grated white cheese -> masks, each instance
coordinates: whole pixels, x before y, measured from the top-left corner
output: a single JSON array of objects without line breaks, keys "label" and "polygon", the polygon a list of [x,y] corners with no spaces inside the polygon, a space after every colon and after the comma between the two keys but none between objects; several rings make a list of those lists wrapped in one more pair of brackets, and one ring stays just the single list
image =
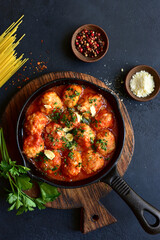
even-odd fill
[{"label": "grated white cheese", "polygon": [[47,109],[53,108],[49,105],[45,105],[43,106]]},{"label": "grated white cheese", "polygon": [[77,112],[75,112],[75,113],[77,117],[77,121],[80,122],[82,120],[82,116]]},{"label": "grated white cheese", "polygon": [[65,136],[68,141],[71,142],[73,141],[73,135],[69,133],[67,134],[65,135],[67,136]]},{"label": "grated white cheese", "polygon": [[147,72],[145,71],[140,71],[133,75],[130,81],[130,86],[131,90],[135,96],[136,95],[138,97],[145,97],[151,94],[154,90],[155,84],[153,78],[153,76]]},{"label": "grated white cheese", "polygon": [[67,133],[68,132],[74,128],[72,127],[68,128],[66,127],[62,129],[64,130],[63,131]]},{"label": "grated white cheese", "polygon": [[92,105],[90,108],[91,114],[93,118],[96,114],[96,110],[94,106]]},{"label": "grated white cheese", "polygon": [[44,150],[44,153],[47,158],[51,160],[54,160],[52,159],[56,156],[55,155],[52,151],[48,150]]}]

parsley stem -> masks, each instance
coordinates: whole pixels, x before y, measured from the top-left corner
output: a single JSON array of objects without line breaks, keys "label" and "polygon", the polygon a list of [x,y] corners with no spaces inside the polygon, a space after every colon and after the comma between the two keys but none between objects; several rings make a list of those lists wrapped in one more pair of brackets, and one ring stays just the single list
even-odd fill
[{"label": "parsley stem", "polygon": [[15,191],[14,186],[13,186],[11,177],[8,175],[8,177],[10,184],[11,187],[13,192],[15,193]]},{"label": "parsley stem", "polygon": [[27,175],[27,171],[31,170],[30,169],[26,167],[19,165],[16,164],[16,161],[12,161],[9,156],[7,149],[7,148],[4,137],[2,128],[0,128],[0,150],[1,158],[2,158],[0,162],[0,177],[5,177],[3,178],[8,179],[10,185],[10,189],[7,200],[8,203],[12,205],[10,207],[8,210],[10,211],[14,209],[14,207],[17,211],[17,215],[19,215],[25,212],[29,211],[33,211],[36,206],[40,209],[45,209],[45,203],[52,201],[59,196],[60,193],[58,192],[56,188],[47,184],[43,183],[39,185],[41,190],[42,188],[41,195],[37,198],[33,198],[27,195],[24,191],[25,190],[30,189],[32,188],[32,184],[31,180]]}]

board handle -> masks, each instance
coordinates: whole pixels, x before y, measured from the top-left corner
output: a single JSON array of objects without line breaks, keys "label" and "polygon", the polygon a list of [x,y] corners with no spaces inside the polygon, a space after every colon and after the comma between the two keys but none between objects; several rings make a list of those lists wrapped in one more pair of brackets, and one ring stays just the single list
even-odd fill
[{"label": "board handle", "polygon": [[[160,211],[155,208],[143,199],[136,193],[135,193],[133,189],[129,187],[129,185],[122,179],[117,171],[117,167],[114,167],[109,173],[102,181],[110,185],[128,205],[131,209],[135,215],[142,227],[147,233],[152,234],[156,234],[160,233]],[[150,215],[150,217],[154,218],[154,223],[149,223],[149,220],[147,220],[146,215]]]},{"label": "board handle", "polygon": [[106,209],[99,201],[94,200],[85,204],[81,209],[81,220],[80,225],[81,231],[82,233],[86,233],[108,225],[116,222],[117,221]]}]

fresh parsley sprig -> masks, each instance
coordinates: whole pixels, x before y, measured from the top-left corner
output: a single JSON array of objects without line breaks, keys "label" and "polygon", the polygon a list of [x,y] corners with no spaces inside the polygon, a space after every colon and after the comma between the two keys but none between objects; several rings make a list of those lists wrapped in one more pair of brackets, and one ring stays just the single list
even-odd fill
[{"label": "fresh parsley sprig", "polygon": [[56,187],[46,184],[47,183],[38,182],[40,190],[40,196],[37,198],[32,198],[27,195],[24,191],[32,188],[33,184],[29,176],[27,176],[27,173],[30,169],[26,167],[19,165],[16,164],[16,161],[12,161],[10,157],[9,156],[6,145],[3,132],[3,130],[1,127],[0,132],[0,147],[1,157],[2,159],[0,163],[0,177],[3,177],[9,181],[11,189],[7,191],[9,191],[7,199],[7,201],[11,206],[7,209],[10,211],[14,209],[18,210],[17,211],[17,215],[19,215],[23,213],[23,212],[32,211],[37,207],[40,209],[45,209],[45,204],[48,202],[55,200],[60,194],[57,189]]}]

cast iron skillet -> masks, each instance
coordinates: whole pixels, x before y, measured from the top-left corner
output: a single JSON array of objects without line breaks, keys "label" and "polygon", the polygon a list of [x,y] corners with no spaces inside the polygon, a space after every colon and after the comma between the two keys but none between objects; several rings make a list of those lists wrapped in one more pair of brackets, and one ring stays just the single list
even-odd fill
[{"label": "cast iron skillet", "polygon": [[[31,95],[24,105],[21,111],[18,119],[16,133],[18,148],[22,158],[25,166],[29,167],[31,170],[28,172],[29,176],[37,180],[43,181],[54,186],[64,188],[73,188],[86,186],[96,182],[101,181],[110,185],[128,205],[131,209],[137,218],[143,229],[147,232],[151,234],[155,234],[160,233],[160,211],[159,211],[144,200],[134,192],[120,176],[117,171],[117,163],[122,151],[124,143],[125,137],[125,128],[123,118],[119,107],[119,103],[117,98],[114,93],[109,92],[107,89],[98,86],[90,82],[78,79],[70,79],[72,80],[64,79],[57,79],[46,84],[42,86]],[[118,121],[118,127],[119,131],[117,145],[115,153],[112,159],[108,165],[103,169],[95,175],[85,179],[73,182],[69,182],[54,180],[50,180],[40,174],[30,162],[28,161],[23,153],[23,125],[25,117],[26,110],[36,97],[45,91],[55,86],[67,84],[74,84],[72,83],[79,84],[89,86],[101,94],[108,100],[112,107],[115,113],[116,117]],[[145,211],[155,217],[155,224],[150,224],[144,215]]]}]

